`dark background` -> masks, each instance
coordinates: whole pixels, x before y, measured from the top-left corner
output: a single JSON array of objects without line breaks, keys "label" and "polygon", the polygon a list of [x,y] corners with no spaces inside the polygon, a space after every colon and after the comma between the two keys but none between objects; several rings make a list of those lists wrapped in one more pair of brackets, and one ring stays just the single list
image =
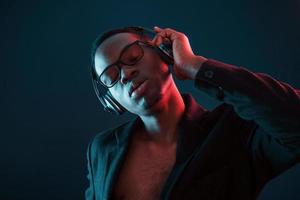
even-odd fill
[{"label": "dark background", "polygon": [[[86,148],[88,143],[97,132],[128,120],[133,116],[129,114],[119,117],[104,113],[93,92],[89,72],[91,43],[99,33],[111,28],[130,25],[139,25],[152,28],[155,24],[163,28],[169,27],[185,33],[189,37],[192,48],[196,54],[245,67],[251,70],[267,73],[280,80],[299,88],[300,56],[300,1],[270,1],[253,0],[235,1],[216,0],[198,1],[119,1],[73,1],[69,0],[51,1],[15,1],[1,1],[1,76],[1,139],[0,148],[1,152],[0,165],[0,199],[83,199],[84,190],[87,186],[86,175]],[[268,184],[260,196],[260,200],[300,199],[300,166],[297,165]],[[176,81],[182,92],[191,92],[201,105],[211,110],[220,103],[195,90],[192,81]]]}]

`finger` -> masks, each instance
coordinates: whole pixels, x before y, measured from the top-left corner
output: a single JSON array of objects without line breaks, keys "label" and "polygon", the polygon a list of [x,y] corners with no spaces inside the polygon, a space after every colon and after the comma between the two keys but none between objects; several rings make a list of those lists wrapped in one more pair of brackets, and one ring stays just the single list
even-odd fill
[{"label": "finger", "polygon": [[158,36],[156,34],[150,42],[151,44],[156,45],[158,38]]},{"label": "finger", "polygon": [[157,34],[155,37],[155,42],[154,40],[155,45],[159,46],[160,44],[164,42],[168,43],[172,43],[174,40],[178,38],[180,33],[176,31],[173,29],[169,28],[163,29],[157,26],[154,26],[154,29]]},{"label": "finger", "polygon": [[159,46],[162,41],[162,37],[160,35],[156,35],[152,40],[151,43],[154,45]]},{"label": "finger", "polygon": [[160,32],[162,29],[157,26],[154,26],[154,31],[156,32]]},{"label": "finger", "polygon": [[157,37],[158,37],[156,44],[158,47],[163,41],[163,40],[162,36],[158,35]]},{"label": "finger", "polygon": [[178,33],[179,32],[175,30],[170,28],[166,28],[165,30],[170,32],[174,32]]},{"label": "finger", "polygon": [[162,30],[156,34],[162,36],[160,37],[171,39],[169,40],[173,41],[179,37],[179,33],[171,29],[164,29]]},{"label": "finger", "polygon": [[150,42],[151,44],[155,45],[157,40],[157,37],[156,34]]}]

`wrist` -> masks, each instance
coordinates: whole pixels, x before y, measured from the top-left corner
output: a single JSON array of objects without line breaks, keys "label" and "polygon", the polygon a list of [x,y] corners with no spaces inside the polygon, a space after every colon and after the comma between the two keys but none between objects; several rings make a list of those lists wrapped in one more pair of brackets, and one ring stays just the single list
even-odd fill
[{"label": "wrist", "polygon": [[196,75],[200,68],[202,67],[203,63],[205,63],[208,59],[202,56],[198,56],[196,55],[193,60],[194,60],[192,66],[191,65],[192,70],[191,71],[191,75],[190,77],[193,81],[196,77]]}]

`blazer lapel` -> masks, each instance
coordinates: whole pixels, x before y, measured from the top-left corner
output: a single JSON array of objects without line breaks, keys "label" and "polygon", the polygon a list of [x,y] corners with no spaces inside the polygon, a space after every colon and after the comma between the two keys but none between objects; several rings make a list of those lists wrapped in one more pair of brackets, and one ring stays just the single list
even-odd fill
[{"label": "blazer lapel", "polygon": [[104,185],[103,195],[103,199],[110,199],[113,187],[117,177],[116,177],[124,160],[126,154],[128,149],[128,145],[133,132],[136,127],[140,122],[141,124],[141,120],[138,116],[135,119],[126,124],[124,128],[119,129],[114,132],[115,138],[115,145],[111,148],[107,150],[105,173],[104,176],[105,177],[103,185]]}]

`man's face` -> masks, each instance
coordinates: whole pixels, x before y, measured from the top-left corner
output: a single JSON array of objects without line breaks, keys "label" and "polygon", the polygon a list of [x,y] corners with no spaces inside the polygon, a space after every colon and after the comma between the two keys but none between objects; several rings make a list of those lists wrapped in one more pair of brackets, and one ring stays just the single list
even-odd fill
[{"label": "man's face", "polygon": [[[165,97],[167,96],[168,90],[173,82],[173,80],[166,63],[164,63],[154,49],[146,45],[141,45],[145,55],[133,66],[124,65],[120,65],[120,80],[112,87],[109,90],[115,99],[124,107],[131,112],[138,115],[146,115],[156,111],[166,103]],[[125,46],[132,43],[137,40],[140,40],[138,35],[130,33],[119,33],[108,38],[97,48],[95,56],[95,71],[99,76],[107,66],[117,61],[121,52]],[[133,47],[132,51],[126,52],[130,55],[134,56],[136,53]],[[132,93],[132,88],[137,88],[133,91]]]}]

